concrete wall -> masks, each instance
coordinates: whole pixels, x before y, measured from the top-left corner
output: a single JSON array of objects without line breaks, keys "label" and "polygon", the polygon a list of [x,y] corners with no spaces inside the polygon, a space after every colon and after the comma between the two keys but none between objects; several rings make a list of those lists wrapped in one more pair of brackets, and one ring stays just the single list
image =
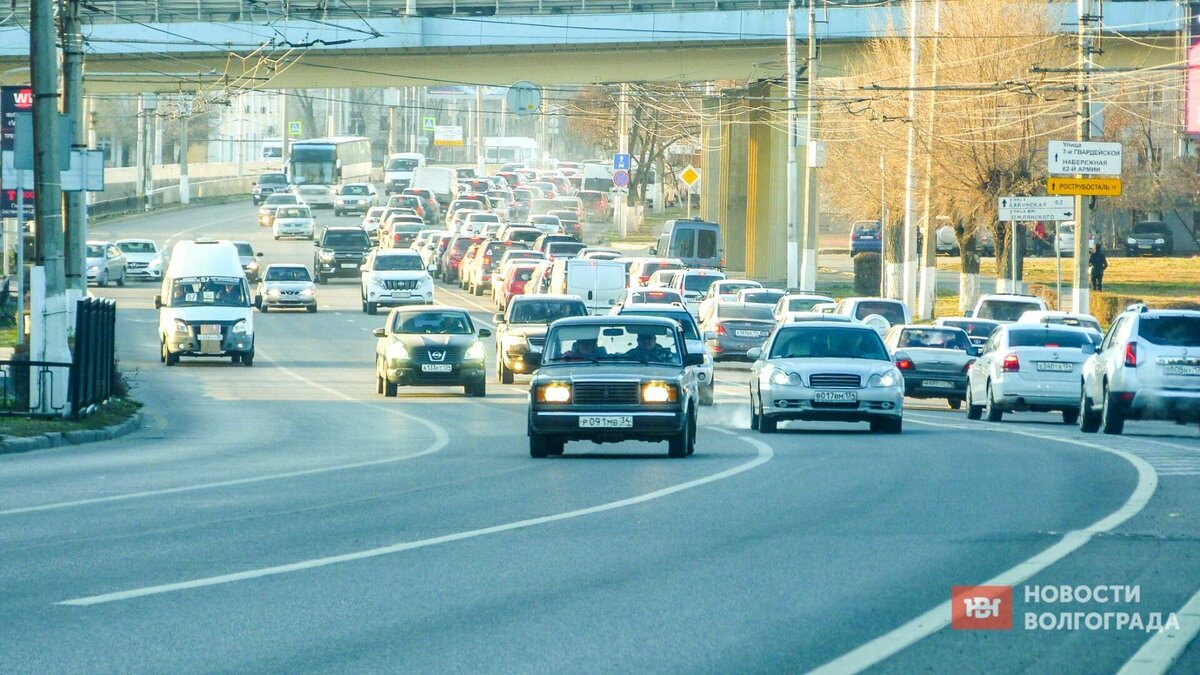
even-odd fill
[{"label": "concrete wall", "polygon": [[[237,163],[205,163],[189,165],[189,191],[192,199],[198,199],[234,195],[249,195],[256,177],[261,172],[278,168],[266,163],[245,163],[242,167],[242,176],[238,178]],[[145,208],[145,197],[138,197],[137,174],[136,166],[105,169],[105,190],[94,194],[88,210],[94,216],[140,210]],[[152,170],[154,190],[151,201],[155,206],[179,203],[179,165],[155,165]]]}]

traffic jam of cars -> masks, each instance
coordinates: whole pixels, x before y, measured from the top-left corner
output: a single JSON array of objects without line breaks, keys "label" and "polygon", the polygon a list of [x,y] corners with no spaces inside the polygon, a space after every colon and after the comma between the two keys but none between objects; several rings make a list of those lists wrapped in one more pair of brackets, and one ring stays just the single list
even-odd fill
[{"label": "traffic jam of cars", "polygon": [[[207,242],[228,244],[228,258],[194,242],[180,242],[168,257],[150,240],[88,241],[89,280],[100,286],[139,279],[163,282],[163,361],[172,366],[182,356],[222,355],[249,366],[253,360],[253,321],[248,309],[318,311],[317,287],[343,279],[356,281],[363,314],[388,313],[374,332],[376,393],[394,398],[401,387],[461,387],[466,396],[486,396],[487,381],[528,388],[528,448],[532,457],[561,456],[568,442],[666,441],[670,457],[688,457],[694,451],[700,410],[716,403],[718,381],[726,380],[725,403],[749,406],[749,429],[766,435],[810,423],[863,423],[873,432],[901,434],[906,406],[940,401],[972,420],[1000,422],[1008,415],[1050,411],[1085,432],[1121,433],[1127,420],[1200,421],[1200,312],[1131,306],[1104,332],[1095,316],[1050,310],[1038,296],[988,293],[965,315],[919,324],[901,300],[878,297],[836,298],[727,276],[720,227],[697,218],[668,220],[650,251],[601,247],[585,242],[583,224],[609,217],[608,201],[578,189],[577,168],[540,171],[512,165],[487,178],[459,168],[451,193],[421,186],[421,165],[407,187],[392,181],[383,195],[371,183],[347,183],[331,191],[334,214],[361,215],[361,224],[317,227],[313,209],[300,191],[280,188],[276,174],[264,174],[254,195],[261,227],[270,227],[274,236],[313,240],[312,263],[281,262],[263,266],[249,241]],[[189,306],[226,306],[232,315],[220,325],[187,321]],[[473,316],[463,297],[449,290],[456,287],[468,297],[488,296],[496,313]],[[867,249],[878,233],[869,222],[854,224],[852,240]],[[238,289],[228,287],[239,270]]]}]

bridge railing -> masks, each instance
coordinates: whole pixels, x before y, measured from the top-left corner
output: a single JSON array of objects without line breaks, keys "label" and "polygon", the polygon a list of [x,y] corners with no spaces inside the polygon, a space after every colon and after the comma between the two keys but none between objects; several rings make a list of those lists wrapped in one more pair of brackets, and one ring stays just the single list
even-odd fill
[{"label": "bridge railing", "polygon": [[[279,19],[348,19],[403,16],[411,12],[417,16],[501,16],[505,15],[734,10],[787,8],[788,0],[411,0],[310,0],[301,4],[285,0],[92,0],[84,11],[87,19],[94,23],[108,23],[137,21],[161,23],[245,21],[266,22]],[[837,5],[879,5],[881,0],[838,0]],[[17,13],[28,12],[28,0],[17,0]],[[806,5],[805,0],[798,0],[797,5]]]}]

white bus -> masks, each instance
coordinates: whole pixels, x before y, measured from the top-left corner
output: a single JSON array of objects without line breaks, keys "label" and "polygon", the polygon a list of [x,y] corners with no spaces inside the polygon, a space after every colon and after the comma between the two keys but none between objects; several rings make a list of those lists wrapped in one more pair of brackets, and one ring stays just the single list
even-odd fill
[{"label": "white bus", "polygon": [[304,200],[312,207],[332,207],[337,187],[341,183],[370,182],[372,167],[372,148],[369,140],[362,137],[334,137],[303,140],[292,143],[289,148],[288,169],[289,179]]},{"label": "white bus", "polygon": [[536,163],[539,158],[538,145],[536,139],[525,137],[485,137],[484,142],[485,163],[489,165],[522,164],[530,166]]}]

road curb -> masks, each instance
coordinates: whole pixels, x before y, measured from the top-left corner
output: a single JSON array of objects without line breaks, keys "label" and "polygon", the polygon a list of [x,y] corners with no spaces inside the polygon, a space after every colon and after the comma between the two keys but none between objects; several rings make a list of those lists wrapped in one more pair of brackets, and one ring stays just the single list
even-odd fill
[{"label": "road curb", "polygon": [[36,450],[105,441],[114,439],[131,433],[140,429],[142,425],[142,413],[138,411],[121,423],[98,429],[79,430],[64,432],[53,432],[30,437],[8,438],[0,441],[0,455],[22,453]]}]

